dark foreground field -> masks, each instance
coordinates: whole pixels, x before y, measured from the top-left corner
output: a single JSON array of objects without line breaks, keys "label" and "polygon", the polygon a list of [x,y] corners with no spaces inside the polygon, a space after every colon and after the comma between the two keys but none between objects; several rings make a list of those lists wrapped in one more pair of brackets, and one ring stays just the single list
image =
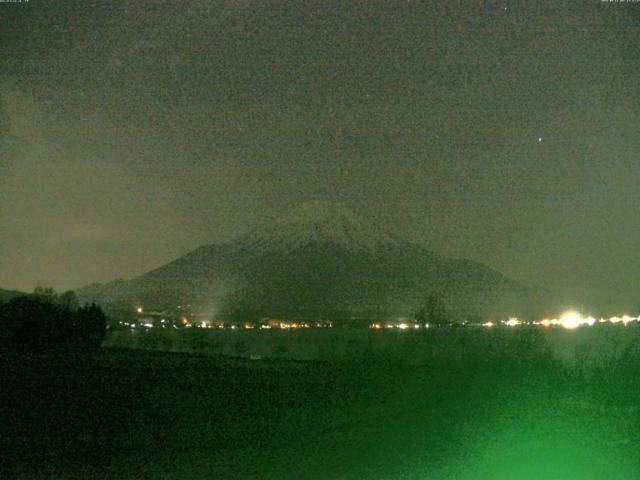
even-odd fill
[{"label": "dark foreground field", "polygon": [[628,362],[604,369],[578,372],[561,369],[546,356],[519,362],[505,357],[466,365],[394,366],[383,362],[334,364],[236,360],[226,358],[126,350],[106,350],[98,354],[1,358],[0,478],[129,479],[465,479],[640,479],[640,363]]}]

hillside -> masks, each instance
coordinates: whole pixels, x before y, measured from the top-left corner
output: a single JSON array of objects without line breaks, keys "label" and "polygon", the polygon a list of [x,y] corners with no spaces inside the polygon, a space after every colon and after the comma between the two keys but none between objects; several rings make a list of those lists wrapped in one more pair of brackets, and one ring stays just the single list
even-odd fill
[{"label": "hillside", "polygon": [[13,298],[21,296],[27,295],[26,293],[18,291],[10,290],[0,289],[0,301],[3,302],[7,302]]},{"label": "hillside", "polygon": [[493,269],[472,261],[448,258],[431,251],[420,244],[403,239],[343,206],[314,202],[301,205],[274,223],[258,227],[226,244],[203,246],[176,260],[129,281],[119,280],[102,285],[96,284],[80,289],[78,293],[82,301],[95,301],[104,305],[143,305],[147,308],[170,309],[181,304],[190,304],[213,313],[234,310],[254,311],[264,315],[320,316],[329,314],[343,316],[384,316],[411,315],[432,289],[441,291],[449,307],[459,317],[501,315],[530,315],[537,309],[544,292],[516,283]]}]

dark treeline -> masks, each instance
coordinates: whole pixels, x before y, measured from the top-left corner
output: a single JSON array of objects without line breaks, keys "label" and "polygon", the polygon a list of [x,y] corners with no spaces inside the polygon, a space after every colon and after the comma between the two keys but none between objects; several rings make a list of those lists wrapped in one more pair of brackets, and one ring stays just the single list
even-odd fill
[{"label": "dark treeline", "polygon": [[95,305],[80,306],[74,293],[70,291],[59,295],[53,289],[37,287],[33,294],[13,298],[7,303],[0,302],[0,351],[15,353],[35,353],[81,351],[93,351],[99,349],[106,333],[107,319],[99,306]]}]

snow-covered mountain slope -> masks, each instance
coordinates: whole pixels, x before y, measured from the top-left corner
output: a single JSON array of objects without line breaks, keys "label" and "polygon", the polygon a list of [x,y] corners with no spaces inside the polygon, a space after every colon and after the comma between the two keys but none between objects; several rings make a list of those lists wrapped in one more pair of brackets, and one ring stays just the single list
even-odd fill
[{"label": "snow-covered mountain slope", "polygon": [[510,280],[500,273],[476,262],[448,258],[428,250],[423,245],[402,239],[344,206],[321,202],[310,202],[294,208],[278,220],[258,227],[228,243],[201,247],[176,260],[129,281],[116,281],[103,285],[92,285],[78,291],[81,300],[109,304],[132,305],[141,303],[150,308],[167,308],[184,303],[212,306],[215,310],[246,309],[268,315],[323,315],[327,312],[340,312],[346,316],[369,315],[410,315],[434,287],[442,291],[451,310],[464,315],[528,315],[535,306],[539,292]]},{"label": "snow-covered mountain slope", "polygon": [[239,248],[259,250],[287,252],[312,243],[333,244],[349,251],[365,250],[371,251],[380,246],[387,244],[393,244],[400,245],[406,243],[372,221],[356,214],[353,210],[342,204],[318,201],[314,201],[301,204],[273,223],[259,226],[233,242]]}]

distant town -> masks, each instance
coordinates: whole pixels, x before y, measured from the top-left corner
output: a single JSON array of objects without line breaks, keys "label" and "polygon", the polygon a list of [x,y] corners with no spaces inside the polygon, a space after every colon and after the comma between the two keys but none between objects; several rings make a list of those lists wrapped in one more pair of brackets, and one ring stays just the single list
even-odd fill
[{"label": "distant town", "polygon": [[346,326],[353,328],[367,328],[373,330],[415,330],[439,327],[493,328],[538,327],[548,328],[557,327],[571,329],[601,325],[619,325],[626,326],[640,321],[640,316],[633,317],[627,314],[597,319],[591,316],[584,316],[575,310],[567,311],[557,318],[545,318],[535,321],[526,321],[517,317],[512,317],[503,320],[480,322],[463,321],[458,323],[434,324],[419,322],[403,317],[392,320],[371,322],[360,319],[353,319],[347,324],[330,320],[293,320],[264,317],[258,320],[246,321],[226,321],[218,319],[212,319],[210,315],[187,313],[189,306],[179,306],[177,310],[184,310],[185,314],[177,314],[173,312],[147,311],[139,305],[135,310],[135,314],[126,320],[119,320],[113,323],[111,328],[143,328],[147,329],[156,328],[184,329],[193,328],[209,329],[252,330],[268,330],[272,329],[289,330],[317,328],[323,329]]}]

